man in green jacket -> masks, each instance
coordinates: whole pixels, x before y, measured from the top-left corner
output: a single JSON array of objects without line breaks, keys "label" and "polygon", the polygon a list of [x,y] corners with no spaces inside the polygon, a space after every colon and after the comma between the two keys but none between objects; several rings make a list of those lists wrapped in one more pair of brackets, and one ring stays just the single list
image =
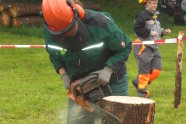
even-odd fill
[{"label": "man in green jacket", "polygon": [[[42,7],[43,16],[45,21],[44,31],[45,35],[45,39],[46,47],[48,53],[51,61],[56,71],[62,78],[65,88],[68,89],[70,88],[70,83],[80,78],[84,77],[93,72],[98,72],[98,82],[102,85],[109,83],[113,93],[113,95],[128,95],[128,79],[125,62],[126,62],[131,51],[131,41],[122,30],[117,27],[109,13],[83,9],[77,1],[71,0],[43,0]],[[90,119],[93,119],[90,114],[83,110],[71,100],[69,98],[68,119],[68,124],[82,124],[95,123]]]}]

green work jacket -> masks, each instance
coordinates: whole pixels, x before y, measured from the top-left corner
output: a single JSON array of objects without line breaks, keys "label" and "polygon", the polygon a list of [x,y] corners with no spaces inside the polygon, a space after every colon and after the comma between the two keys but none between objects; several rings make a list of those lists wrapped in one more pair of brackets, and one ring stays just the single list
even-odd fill
[{"label": "green work jacket", "polygon": [[[75,79],[80,77],[81,75],[85,75],[91,72],[99,70],[104,68],[104,66],[108,66],[108,67],[112,68],[115,74],[122,70],[120,70],[120,68],[114,66],[119,63],[123,63],[127,60],[131,50],[131,41],[121,29],[120,30],[108,12],[99,12],[91,10],[85,10],[85,17],[83,21],[82,21],[85,25],[87,28],[89,36],[88,40],[88,44],[83,48],[82,49],[77,51],[71,52],[62,48],[59,44],[55,43],[52,39],[52,35],[48,32],[46,28],[44,30],[45,37],[46,49],[49,54],[49,57],[56,71],[57,72],[62,67],[66,69],[67,73],[71,79]],[[48,47],[51,46],[53,47]]]}]

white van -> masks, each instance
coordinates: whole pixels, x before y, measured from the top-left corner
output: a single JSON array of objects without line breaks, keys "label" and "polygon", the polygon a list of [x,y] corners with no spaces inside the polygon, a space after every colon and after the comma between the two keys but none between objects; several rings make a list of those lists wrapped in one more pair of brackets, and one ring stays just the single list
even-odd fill
[{"label": "white van", "polygon": [[174,16],[174,23],[177,24],[184,24],[182,23],[186,22],[186,0],[175,0]]}]

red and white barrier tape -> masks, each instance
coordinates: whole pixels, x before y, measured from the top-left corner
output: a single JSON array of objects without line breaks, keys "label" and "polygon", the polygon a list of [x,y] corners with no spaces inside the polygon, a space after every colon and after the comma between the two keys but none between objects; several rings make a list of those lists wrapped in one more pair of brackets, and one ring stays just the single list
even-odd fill
[{"label": "red and white barrier tape", "polygon": [[[171,39],[164,39],[152,41],[147,41],[137,42],[133,42],[132,45],[136,46],[137,45],[141,45],[145,44],[143,45],[154,44],[164,44],[177,43],[178,39],[177,38],[173,38]],[[47,46],[45,45],[0,45],[0,48],[44,48]],[[186,37],[182,37],[180,38],[184,40],[182,41],[186,41]]]},{"label": "red and white barrier tape", "polygon": [[47,46],[45,45],[0,45],[0,48],[45,48]]},{"label": "red and white barrier tape", "polygon": [[153,40],[155,41],[151,40],[153,41],[143,41],[137,42],[133,42],[132,45],[136,46],[137,45],[141,45],[145,44],[143,45],[154,44],[164,44],[177,43],[178,42],[178,38],[181,40],[186,41],[186,37],[183,37],[181,36],[177,38],[167,39]]}]

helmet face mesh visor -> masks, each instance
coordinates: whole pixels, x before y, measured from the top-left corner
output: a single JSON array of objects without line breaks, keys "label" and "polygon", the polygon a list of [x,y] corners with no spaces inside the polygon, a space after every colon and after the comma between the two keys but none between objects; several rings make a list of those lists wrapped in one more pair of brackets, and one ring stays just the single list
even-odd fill
[{"label": "helmet face mesh visor", "polygon": [[74,26],[77,16],[75,14],[74,17],[72,21],[68,27],[64,30],[58,31],[54,31],[50,29],[46,23],[46,21],[44,25],[45,27],[51,34],[56,35],[63,35],[67,32]]},{"label": "helmet face mesh visor", "polygon": [[78,29],[75,35],[76,36],[70,37],[72,36],[63,36],[65,35],[58,33],[60,34],[51,34],[52,38],[52,40],[62,47],[68,50],[69,51],[74,51],[82,49],[87,44],[89,35],[88,36],[88,31],[86,27],[81,20],[77,17],[75,20],[75,23],[79,24],[78,25]]}]

